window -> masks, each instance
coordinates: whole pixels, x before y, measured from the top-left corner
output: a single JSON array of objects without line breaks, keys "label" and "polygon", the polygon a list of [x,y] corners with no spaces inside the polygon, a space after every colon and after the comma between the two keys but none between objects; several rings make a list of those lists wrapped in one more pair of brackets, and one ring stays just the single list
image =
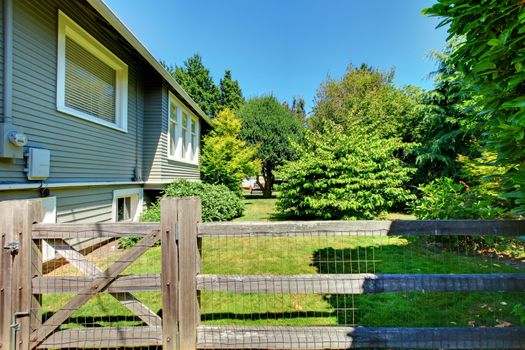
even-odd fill
[{"label": "window", "polygon": [[127,89],[128,69],[126,64],[63,13],[59,11],[57,74],[57,109],[62,112],[82,118],[87,120],[123,131],[127,131]]},{"label": "window", "polygon": [[176,154],[177,140],[177,106],[173,104],[170,104],[170,114],[169,121],[170,119],[169,128],[169,142],[170,140],[169,147],[169,156],[173,158],[175,158]]},{"label": "window", "polygon": [[113,191],[113,219],[115,222],[138,221],[139,217],[142,212],[143,200],[143,189],[139,188],[130,189],[118,190]]},{"label": "window", "polygon": [[199,154],[199,149],[200,127],[198,118],[194,117],[178,100],[170,92],[169,97],[169,113],[169,136],[168,159],[198,164]]}]

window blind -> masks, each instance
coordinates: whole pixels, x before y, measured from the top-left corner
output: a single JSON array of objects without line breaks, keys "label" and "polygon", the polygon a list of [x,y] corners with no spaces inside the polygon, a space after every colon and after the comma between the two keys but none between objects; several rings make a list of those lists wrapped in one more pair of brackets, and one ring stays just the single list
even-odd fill
[{"label": "window blind", "polygon": [[116,71],[70,38],[66,37],[65,46],[66,67],[65,72],[65,105],[88,114],[102,119],[112,123],[116,123]]}]

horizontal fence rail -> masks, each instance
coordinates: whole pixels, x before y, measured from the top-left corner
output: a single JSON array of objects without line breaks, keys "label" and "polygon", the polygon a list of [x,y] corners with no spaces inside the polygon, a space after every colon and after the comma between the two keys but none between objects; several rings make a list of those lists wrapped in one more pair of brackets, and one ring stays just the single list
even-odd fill
[{"label": "horizontal fence rail", "polygon": [[71,329],[60,331],[54,333],[36,348],[38,349],[55,348],[104,348],[127,347],[154,346],[162,346],[162,327],[123,327],[121,328],[113,327],[111,328],[98,328],[76,329]]},{"label": "horizontal fence rail", "polygon": [[426,221],[412,220],[400,220],[396,221],[307,221],[261,222],[240,222],[206,223],[199,224],[198,237],[237,237],[270,236],[274,237],[299,236],[394,236],[398,235],[429,236],[455,235],[460,236],[470,235],[475,236],[519,236],[525,232],[525,220],[430,220]]},{"label": "horizontal fence rail", "polygon": [[197,289],[200,290],[247,293],[280,293],[303,294],[371,294],[388,292],[525,292],[525,274],[466,274],[460,275],[438,274],[427,275],[423,274],[317,274],[308,275],[197,275]]},{"label": "horizontal fence rail", "polygon": [[525,328],[372,328],[330,327],[254,327],[232,326],[199,326],[197,332],[197,349],[256,349],[287,350],[298,349],[305,350],[367,348],[439,349],[522,349],[525,345]]},{"label": "horizontal fence rail", "polygon": [[64,224],[33,224],[33,239],[71,239],[88,238],[111,237],[144,237],[154,230],[160,230],[160,223],[104,223],[82,224]]},{"label": "horizontal fence rail", "polygon": [[[70,276],[42,276],[32,278],[32,287],[35,294],[44,294],[53,293],[64,294],[79,293],[94,281],[96,277]],[[110,286],[102,291],[108,293],[143,292],[161,290],[161,279],[160,274],[144,274],[142,275],[129,275],[118,276]]]}]

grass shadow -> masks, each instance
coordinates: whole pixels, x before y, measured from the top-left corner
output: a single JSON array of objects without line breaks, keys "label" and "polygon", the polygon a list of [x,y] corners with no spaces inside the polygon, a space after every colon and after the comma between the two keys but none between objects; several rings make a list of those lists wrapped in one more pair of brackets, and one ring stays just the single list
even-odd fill
[{"label": "grass shadow", "polygon": [[[324,299],[332,305],[338,324],[356,326],[377,327],[494,327],[499,325],[503,320],[514,325],[523,325],[520,319],[512,313],[512,307],[523,300],[523,293],[474,292],[470,293],[460,292],[389,292],[391,293],[347,295],[325,295]],[[484,273],[503,272],[517,272],[513,267],[497,264],[488,259],[448,249],[446,245],[429,244],[425,239],[410,239],[403,245],[361,246],[350,248],[337,249],[330,247],[319,249],[313,253],[312,264],[320,274],[353,274],[357,273],[388,274]]]}]

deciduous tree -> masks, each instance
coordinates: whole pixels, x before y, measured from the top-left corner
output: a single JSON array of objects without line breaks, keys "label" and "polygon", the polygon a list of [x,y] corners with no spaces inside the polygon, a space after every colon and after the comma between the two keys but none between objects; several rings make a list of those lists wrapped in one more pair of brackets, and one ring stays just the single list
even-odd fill
[{"label": "deciduous tree", "polygon": [[244,141],[239,138],[241,123],[240,119],[236,117],[232,110],[226,109],[221,111],[213,121],[214,128],[210,132],[204,139],[201,160],[201,177],[203,181],[213,184],[221,184],[226,185],[229,189],[238,193],[240,189],[240,185],[243,178],[257,174],[260,168],[260,161],[256,160],[255,155],[258,149],[254,146],[250,146]]},{"label": "deciduous tree", "polygon": [[262,161],[262,165],[261,174],[264,179],[264,183],[259,182],[263,191],[263,195],[267,197],[271,196],[275,180],[274,171],[278,166],[282,165],[285,161],[293,159],[295,154],[295,149],[291,144],[299,139],[303,128],[300,122],[292,113],[279,103],[275,97],[271,96],[264,96],[248,100],[241,108],[239,112],[242,122],[242,126],[240,135],[243,140],[247,141],[250,145],[258,147],[256,157]]}]

